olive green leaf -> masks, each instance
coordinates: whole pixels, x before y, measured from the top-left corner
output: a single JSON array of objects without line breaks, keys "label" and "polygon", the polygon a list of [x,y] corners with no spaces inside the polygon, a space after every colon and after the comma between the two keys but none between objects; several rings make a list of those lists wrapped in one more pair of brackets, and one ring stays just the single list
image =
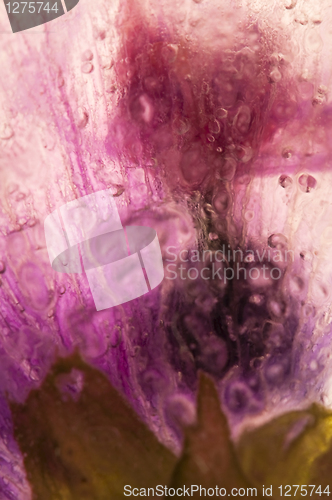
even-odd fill
[{"label": "olive green leaf", "polygon": [[59,360],[38,390],[32,391],[23,405],[10,403],[13,418],[15,436],[23,453],[28,478],[32,487],[34,500],[110,500],[124,498],[124,485],[130,485],[138,488],[168,483],[176,460],[175,456],[159,442],[151,431],[139,419],[132,408],[128,406],[102,373],[83,362],[77,354],[69,358]]},{"label": "olive green leaf", "polygon": [[[197,423],[186,429],[183,453],[174,471],[171,486],[175,488],[193,485],[197,485],[206,488],[225,488],[227,497],[233,488],[245,488],[247,499],[247,489],[252,486],[246,478],[240,467],[230,435],[226,418],[221,409],[217,391],[212,380],[207,376],[201,373],[199,382],[198,401],[198,414]],[[261,495],[261,487],[257,492],[257,499]],[[199,491],[193,495],[199,497]]]},{"label": "olive green leaf", "polygon": [[[332,479],[332,450],[331,446],[332,430],[332,413],[317,405],[312,405],[308,410],[291,412],[283,415],[252,431],[243,434],[237,447],[238,456],[245,473],[255,485],[273,486],[273,496],[280,497],[280,485],[284,496],[286,486],[290,484],[291,488],[287,490],[293,498],[303,498],[305,494],[305,485],[322,485],[322,492]],[[319,493],[315,494],[315,489],[307,488],[307,496],[314,498],[320,498]],[[326,465],[328,459],[330,465]],[[321,466],[325,463],[325,469]],[[299,485],[297,491],[295,485]]]}]

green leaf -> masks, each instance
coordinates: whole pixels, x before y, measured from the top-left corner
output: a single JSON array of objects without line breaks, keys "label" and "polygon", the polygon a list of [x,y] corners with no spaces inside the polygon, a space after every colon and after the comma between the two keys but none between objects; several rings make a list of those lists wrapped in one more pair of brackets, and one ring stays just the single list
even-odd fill
[{"label": "green leaf", "polygon": [[[183,453],[174,472],[171,487],[177,488],[186,485],[200,485],[205,488],[225,488],[228,496],[232,488],[248,488],[252,486],[247,480],[240,467],[230,435],[226,418],[221,409],[217,391],[212,380],[207,376],[201,373],[198,394],[198,414],[197,423],[186,430]],[[255,498],[259,498],[261,491],[260,487]]]},{"label": "green leaf", "polygon": [[[292,412],[279,417],[256,429],[243,435],[237,447],[238,455],[245,473],[255,485],[273,485],[273,496],[279,496],[278,486],[293,485],[325,484],[324,488],[328,483],[328,471],[325,476],[325,482],[322,482],[324,478],[320,468],[323,462],[329,458],[329,463],[332,464],[331,440],[332,436],[332,413],[317,405],[312,405],[308,410]],[[300,489],[295,496],[297,498],[302,498]],[[294,497],[294,488],[290,495]],[[330,478],[332,470],[330,466]],[[311,498],[316,498],[314,494]]]},{"label": "green leaf", "polygon": [[[34,500],[106,500],[123,498],[124,486],[147,487],[168,483],[176,460],[175,456],[159,442],[151,431],[139,419],[132,408],[128,406],[102,373],[84,363],[76,354],[75,356],[58,361],[39,389],[32,391],[23,405],[11,403],[15,436],[24,455],[27,474],[32,487]],[[79,386],[82,381],[81,391]]]}]

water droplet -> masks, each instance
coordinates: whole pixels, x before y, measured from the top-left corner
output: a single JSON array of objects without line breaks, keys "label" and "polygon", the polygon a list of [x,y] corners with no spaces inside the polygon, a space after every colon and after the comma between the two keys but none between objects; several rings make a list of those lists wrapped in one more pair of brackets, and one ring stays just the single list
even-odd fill
[{"label": "water droplet", "polygon": [[82,73],[87,74],[91,73],[93,71],[94,67],[92,63],[88,62],[82,64],[81,69]]},{"label": "water droplet", "polygon": [[217,147],[216,150],[218,153],[222,153],[223,149],[221,147]]},{"label": "water droplet", "polygon": [[293,182],[292,180],[289,176],[285,175],[281,175],[279,178],[279,183],[283,188],[287,188],[291,186]]},{"label": "water droplet", "polygon": [[0,139],[4,140],[8,140],[12,138],[14,136],[14,132],[12,128],[9,124],[3,124],[0,128]]},{"label": "water droplet", "polygon": [[212,143],[213,142],[215,141],[215,137],[211,134],[208,134],[207,136],[207,140]]},{"label": "water droplet", "polygon": [[82,62],[87,61],[92,61],[94,56],[91,50],[89,49],[85,51],[82,55]]},{"label": "water droplet", "polygon": [[317,183],[316,179],[313,176],[305,174],[303,174],[299,177],[298,181],[301,191],[308,193],[310,192],[316,187]]},{"label": "water droplet", "polygon": [[66,288],[63,284],[61,287],[60,285],[59,291],[58,289],[60,295],[62,295],[66,292]]},{"label": "water droplet", "polygon": [[6,269],[5,263],[2,261],[0,261],[0,274],[4,273]]}]

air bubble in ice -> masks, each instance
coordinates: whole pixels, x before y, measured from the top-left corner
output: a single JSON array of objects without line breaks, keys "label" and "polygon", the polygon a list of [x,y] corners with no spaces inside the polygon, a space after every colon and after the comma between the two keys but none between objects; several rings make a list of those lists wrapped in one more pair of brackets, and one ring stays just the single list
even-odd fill
[{"label": "air bubble in ice", "polygon": [[190,425],[194,423],[196,416],[195,407],[193,403],[184,395],[180,394],[175,395],[171,396],[168,402],[166,410],[166,414],[169,419],[181,427]]},{"label": "air bubble in ice", "polygon": [[226,109],[222,108],[218,108],[215,113],[216,117],[221,120],[224,120],[227,116],[228,115],[228,111]]},{"label": "air bubble in ice", "polygon": [[215,135],[219,134],[220,130],[221,130],[220,125],[220,124],[217,119],[213,119],[215,120],[210,121],[208,125],[208,128],[210,133]]},{"label": "air bubble in ice", "polygon": [[266,366],[265,371],[265,377],[268,382],[273,385],[276,385],[282,383],[285,377],[286,373],[286,368],[287,368],[284,363],[278,362],[271,362]]},{"label": "air bubble in ice", "polygon": [[282,152],[282,157],[286,159],[288,159],[292,157],[292,150],[289,148],[284,148]]},{"label": "air bubble in ice", "polygon": [[216,194],[213,199],[213,205],[215,209],[218,213],[224,213],[229,207],[230,203],[230,199],[229,195],[227,191],[223,189],[220,189]]},{"label": "air bubble in ice", "polygon": [[93,71],[94,67],[92,63],[91,62],[87,62],[83,64],[82,63],[81,69],[82,73],[87,74],[91,73]]},{"label": "air bubble in ice", "polygon": [[91,50],[89,49],[85,51],[82,55],[82,62],[87,61],[92,61],[94,56]]},{"label": "air bubble in ice", "polygon": [[204,367],[204,369],[210,373],[217,375],[221,373],[225,366],[228,360],[228,351],[225,342],[221,339],[214,337],[204,344],[200,358],[201,363]]},{"label": "air bubble in ice", "polygon": [[250,127],[251,119],[251,112],[249,108],[250,107],[243,105],[245,106],[241,106],[234,120],[234,125],[237,129],[240,134],[245,136],[248,132]]},{"label": "air bubble in ice", "polygon": [[80,108],[78,111],[77,122],[77,126],[82,129],[83,128],[86,126],[89,120],[89,116],[86,110]]},{"label": "air bubble in ice", "polygon": [[275,248],[279,250],[283,250],[283,249],[287,248],[288,239],[282,234],[280,233],[276,233],[271,235],[270,235],[268,239],[268,244],[271,248]]},{"label": "air bubble in ice", "polygon": [[309,53],[312,52],[316,53],[320,52],[321,49],[323,44],[322,40],[318,32],[317,33],[317,28],[309,28],[305,36],[305,48]]},{"label": "air bubble in ice", "polygon": [[189,121],[183,118],[182,119],[176,118],[173,122],[173,124],[175,131],[178,135],[182,135],[186,134],[189,130],[190,129],[190,125]]},{"label": "air bubble in ice", "polygon": [[117,347],[120,343],[122,338],[122,335],[121,330],[119,326],[116,326],[112,332],[111,335],[110,339],[110,343],[113,348]]},{"label": "air bubble in ice", "polygon": [[283,188],[287,188],[291,186],[293,181],[292,180],[289,176],[285,175],[281,175],[279,178],[279,183]]},{"label": "air bubble in ice", "polygon": [[172,63],[176,60],[178,53],[178,46],[174,44],[169,44],[162,48],[162,56],[166,62],[171,63]]},{"label": "air bubble in ice", "polygon": [[253,155],[253,151],[251,147],[250,146],[246,146],[240,145],[236,147],[235,152],[237,158],[240,162],[245,163],[246,163],[252,159]]},{"label": "air bubble in ice", "polygon": [[131,111],[133,118],[137,121],[143,121],[147,124],[151,122],[154,115],[154,109],[151,101],[146,94],[142,94],[139,98],[134,101],[131,107]]},{"label": "air bubble in ice", "polygon": [[56,380],[56,384],[58,389],[62,395],[64,400],[72,399],[76,402],[79,398],[84,386],[84,375],[81,371],[76,369],[72,369],[70,373],[58,375]]},{"label": "air bubble in ice", "polygon": [[299,177],[298,181],[301,191],[308,193],[314,189],[316,187],[317,183],[316,179],[312,176],[308,174],[303,174]]},{"label": "air bubble in ice", "polygon": [[325,101],[325,96],[321,94],[317,94],[313,97],[312,101],[312,105],[315,106],[317,106],[322,105]]},{"label": "air bubble in ice", "polygon": [[208,167],[199,147],[197,146],[193,146],[182,155],[181,164],[180,163],[182,173],[184,178],[188,183],[193,184],[197,184],[203,181],[207,173]]},{"label": "air bubble in ice", "polygon": [[3,124],[0,128],[0,139],[4,140],[8,140],[12,138],[14,136],[14,132],[12,128],[9,124]]},{"label": "air bubble in ice", "polygon": [[245,383],[238,381],[233,381],[226,389],[225,393],[225,397],[226,403],[228,407],[233,413],[237,413],[242,411],[247,408],[251,398],[252,393]]},{"label": "air bubble in ice", "polygon": [[225,158],[222,165],[218,170],[216,174],[217,178],[225,180],[230,181],[232,180],[235,174],[236,168],[237,165],[235,160],[233,158],[227,157],[229,158]]},{"label": "air bubble in ice", "polygon": [[277,83],[281,80],[282,76],[280,72],[277,68],[275,68],[270,72],[269,77],[269,79],[271,83]]}]

